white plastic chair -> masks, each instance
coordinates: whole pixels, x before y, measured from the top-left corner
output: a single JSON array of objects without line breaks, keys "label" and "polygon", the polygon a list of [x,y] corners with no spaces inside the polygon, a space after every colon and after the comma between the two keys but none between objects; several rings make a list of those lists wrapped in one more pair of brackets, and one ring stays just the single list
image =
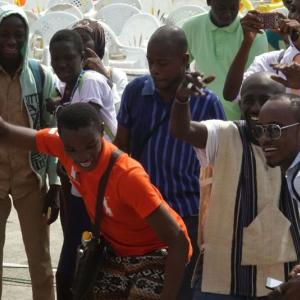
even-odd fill
[{"label": "white plastic chair", "polygon": [[96,13],[95,18],[100,21],[104,22],[109,25],[109,27],[113,30],[116,35],[120,34],[122,28],[127,20],[133,15],[141,13],[141,11],[135,7],[127,4],[121,3],[114,3],[116,4],[111,4],[103,7]]},{"label": "white plastic chair", "polygon": [[41,0],[26,0],[25,5],[22,7],[26,10],[28,10],[38,14],[45,10],[47,5],[47,1]]},{"label": "white plastic chair", "polygon": [[142,10],[142,5],[141,0],[98,0],[94,5],[94,9],[97,11],[101,9],[103,7],[112,4],[119,3],[123,3],[131,5],[139,9],[140,10]]},{"label": "white plastic chair", "polygon": [[144,74],[148,72],[148,65],[146,57],[146,52],[143,48],[129,47],[121,44],[118,39],[113,30],[106,24],[100,21],[99,21],[103,28],[105,32],[106,46],[106,63],[110,66],[120,68],[124,70],[127,74],[136,75]]},{"label": "white plastic chair", "polygon": [[180,7],[176,8],[170,12],[165,21],[165,24],[170,25],[175,25],[181,27],[187,19],[188,19],[193,16],[201,14],[206,13],[205,9],[199,6],[193,5],[187,5]]},{"label": "white plastic chair", "polygon": [[209,6],[207,4],[207,0],[173,0],[173,9],[188,5],[195,5],[199,6],[203,8],[207,11],[209,10]]},{"label": "white plastic chair", "polygon": [[5,1],[0,1],[0,6],[11,4],[9,2]]},{"label": "white plastic chair", "polygon": [[93,0],[49,0],[47,6],[48,8],[57,4],[68,3],[73,5],[74,6],[78,7],[80,11],[84,14],[86,14],[90,13],[94,11],[94,5]]},{"label": "white plastic chair", "polygon": [[50,7],[44,12],[44,14],[48,14],[46,13],[61,11],[70,13],[74,15],[80,19],[83,19],[84,17],[83,13],[81,12],[79,8],[69,3],[60,3],[62,4],[57,4]]},{"label": "white plastic chair", "polygon": [[[34,22],[30,28],[29,51],[29,57],[40,59],[44,64],[49,65],[50,61],[49,56],[49,51],[48,47],[51,39],[54,34],[59,30],[69,28],[74,24],[79,21],[79,18],[72,14],[65,12],[52,12],[46,14],[42,16],[35,22]],[[39,44],[40,45],[36,45],[37,39]],[[35,57],[37,53],[38,57]]]},{"label": "white plastic chair", "polygon": [[29,26],[29,27],[35,22],[39,19],[38,15],[29,10],[24,10],[25,14],[26,14]]},{"label": "white plastic chair", "polygon": [[119,40],[123,45],[142,48],[146,49],[147,47],[148,41],[153,33],[157,29],[161,26],[161,25],[157,18],[151,15],[146,13],[141,13],[143,14],[138,14],[134,15],[127,20],[123,27],[119,36],[118,35]]}]

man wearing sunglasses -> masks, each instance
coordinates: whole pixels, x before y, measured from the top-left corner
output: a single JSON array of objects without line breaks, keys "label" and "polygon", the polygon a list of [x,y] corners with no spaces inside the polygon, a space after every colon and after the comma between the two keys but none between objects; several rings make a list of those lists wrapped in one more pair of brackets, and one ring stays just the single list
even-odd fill
[{"label": "man wearing sunglasses", "polygon": [[[259,116],[259,124],[255,126],[254,131],[257,138],[262,148],[268,164],[270,167],[280,166],[285,176],[287,183],[287,188],[294,203],[294,211],[297,218],[299,219],[298,207],[300,207],[300,98],[292,95],[275,95],[267,101],[261,109]],[[300,265],[293,270],[291,280],[283,284],[275,291],[270,299],[287,300],[298,300],[300,293]]]},{"label": "man wearing sunglasses", "polygon": [[[264,129],[257,127],[259,113],[263,104],[274,95],[284,93],[284,86],[272,80],[270,73],[257,73],[250,76],[244,81],[241,91],[241,110],[244,121],[237,122],[213,120],[201,122],[193,122],[190,118],[189,96],[195,93],[204,92],[203,85],[206,81],[197,73],[193,73],[184,79],[177,91],[171,114],[171,129],[174,135],[193,145],[200,161],[201,167],[205,167],[210,164],[214,167],[211,192],[204,228],[204,245],[203,266],[196,270],[196,290],[193,300],[240,300],[265,299],[269,292],[265,287],[266,277],[272,277],[281,280],[285,280],[285,270],[289,270],[291,261],[300,260],[300,253],[296,253],[294,242],[299,240],[299,232],[289,233],[289,224],[300,227],[300,222],[285,214],[290,211],[291,207],[282,204],[281,175],[280,168],[274,168],[267,165],[262,149],[259,145],[254,133]],[[286,129],[275,127],[269,130],[273,137],[277,137],[281,132],[298,128],[294,126]]]}]

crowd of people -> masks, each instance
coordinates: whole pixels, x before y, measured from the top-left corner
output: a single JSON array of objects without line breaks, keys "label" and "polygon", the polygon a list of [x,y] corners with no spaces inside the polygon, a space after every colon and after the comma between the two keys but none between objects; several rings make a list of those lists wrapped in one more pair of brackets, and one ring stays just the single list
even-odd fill
[{"label": "crowd of people", "polygon": [[[166,25],[156,30],[148,41],[147,52],[149,74],[135,78],[128,83],[124,71],[104,66],[105,33],[98,21],[86,19],[80,21],[71,28],[56,32],[49,43],[51,66],[45,66],[27,57],[29,29],[24,10],[10,4],[0,7],[0,296],[2,291],[2,266],[6,224],[12,204],[17,211],[29,266],[34,300],[62,300],[73,300],[72,287],[76,262],[76,253],[84,231],[95,229],[98,186],[113,156],[117,155],[105,188],[99,233],[105,241],[107,250],[103,255],[103,262],[87,299],[242,300],[297,300],[300,291],[300,63],[300,0],[284,0],[289,16],[282,17],[276,32],[287,42],[286,49],[268,52],[268,40],[260,13],[251,10],[243,17],[239,16],[240,0],[207,0],[210,12],[187,19],[182,28]],[[54,288],[49,243],[49,226],[60,216],[64,239],[56,274],[56,294]],[[284,283],[270,290],[267,283],[269,277]]]}]

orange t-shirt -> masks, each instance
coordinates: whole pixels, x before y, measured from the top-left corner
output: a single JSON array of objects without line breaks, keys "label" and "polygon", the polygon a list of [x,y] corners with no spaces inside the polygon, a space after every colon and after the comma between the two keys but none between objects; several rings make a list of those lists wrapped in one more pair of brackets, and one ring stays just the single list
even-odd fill
[{"label": "orange t-shirt", "polygon": [[[153,212],[163,203],[167,208],[170,214],[176,221],[184,232],[188,238],[187,230],[184,223],[180,216],[173,210],[169,206],[163,199],[159,191],[152,185],[148,176],[141,165],[126,154],[122,154],[117,160],[113,167],[107,184],[103,206],[103,213],[101,217],[101,232],[112,247],[116,254],[122,256],[128,256],[143,255],[154,250],[161,248],[166,247],[165,243],[161,241],[149,225],[143,220]],[[83,171],[65,154],[63,146],[55,128],[38,131],[36,137],[36,143],[38,151],[54,156],[57,156],[66,169],[70,179],[83,197],[90,218],[94,221],[96,202],[99,180],[106,169],[112,152],[117,149],[114,145],[102,139],[102,149],[96,167],[90,171]],[[191,244],[189,253],[191,256]]]}]

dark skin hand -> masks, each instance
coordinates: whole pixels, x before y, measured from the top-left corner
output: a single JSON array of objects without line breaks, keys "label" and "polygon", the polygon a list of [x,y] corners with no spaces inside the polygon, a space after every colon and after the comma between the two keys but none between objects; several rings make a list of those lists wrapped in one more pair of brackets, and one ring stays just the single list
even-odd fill
[{"label": "dark skin hand", "polygon": [[294,62],[295,63],[289,64],[273,64],[272,66],[274,70],[279,71],[283,74],[285,75],[286,79],[281,77],[277,75],[272,75],[272,79],[280,83],[289,88],[296,89],[300,89],[300,65]]},{"label": "dark skin hand", "polygon": [[269,293],[268,299],[273,300],[299,300],[300,290],[300,276],[296,276],[298,277],[292,279],[287,282],[280,285],[280,291],[275,291],[270,294]]},{"label": "dark skin hand", "polygon": [[47,98],[46,101],[46,108],[49,113],[54,114],[57,108],[60,104],[60,98]]},{"label": "dark skin hand", "polygon": [[86,48],[85,51],[85,58],[83,64],[84,68],[87,68],[95,71],[103,75],[108,78],[109,78],[109,75],[102,61],[96,53],[95,51],[94,51],[90,48]]},{"label": "dark skin hand", "polygon": [[60,188],[62,188],[58,185],[50,185],[49,189],[45,196],[44,201],[43,211],[43,215],[46,219],[48,225],[49,225],[56,221],[57,217],[58,217],[59,211],[60,205],[59,207],[60,199]]}]

